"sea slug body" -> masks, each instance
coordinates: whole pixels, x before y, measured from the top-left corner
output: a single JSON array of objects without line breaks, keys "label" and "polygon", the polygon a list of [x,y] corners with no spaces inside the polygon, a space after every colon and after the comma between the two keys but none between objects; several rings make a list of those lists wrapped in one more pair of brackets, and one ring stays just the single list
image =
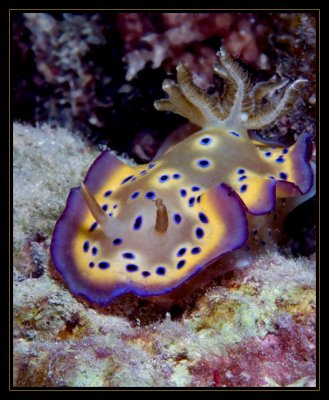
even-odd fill
[{"label": "sea slug body", "polygon": [[[262,215],[272,211],[277,198],[297,196],[307,193],[312,186],[313,172],[310,164],[311,140],[308,134],[301,134],[290,148],[273,148],[249,138],[247,129],[259,129],[274,124],[291,106],[299,88],[306,82],[302,78],[292,82],[262,82],[250,87],[245,73],[222,47],[218,54],[220,61],[213,69],[227,84],[222,98],[209,97],[194,85],[190,71],[183,64],[177,67],[177,84],[166,79],[163,86],[169,97],[155,103],[156,109],[178,113],[199,126],[200,130],[173,146],[158,159],[146,165],[128,166],[108,151],[104,151],[91,166],[81,187],[71,190],[65,209],[56,224],[51,245],[52,264],[60,273],[72,293],[83,296],[93,303],[105,305],[121,294],[131,292],[141,296],[159,295],[172,291],[224,254],[240,248],[246,243],[249,234],[247,215]],[[275,105],[262,106],[264,100],[276,90],[282,91],[281,100]]]}]

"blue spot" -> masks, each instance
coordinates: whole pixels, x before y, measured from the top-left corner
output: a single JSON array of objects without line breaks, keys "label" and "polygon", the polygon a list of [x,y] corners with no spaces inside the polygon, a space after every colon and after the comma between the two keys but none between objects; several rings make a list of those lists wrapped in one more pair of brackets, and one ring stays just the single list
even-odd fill
[{"label": "blue spot", "polygon": [[111,212],[108,214],[111,218],[113,215],[113,213]]},{"label": "blue spot", "polygon": [[210,144],[212,141],[213,140],[209,137],[205,137],[201,139],[200,142],[201,145],[205,145],[205,146]]},{"label": "blue spot", "polygon": [[155,193],[152,191],[150,191],[146,193],[145,196],[147,199],[154,199],[155,197]]},{"label": "blue spot", "polygon": [[108,207],[107,203],[106,205],[105,203],[102,207],[103,210],[106,211],[107,211]]},{"label": "blue spot", "polygon": [[89,265],[89,267],[93,268],[95,264],[93,263],[95,262],[90,262]]},{"label": "blue spot", "polygon": [[201,195],[199,195],[196,200],[199,204],[201,200]]},{"label": "blue spot", "polygon": [[206,159],[202,159],[197,161],[199,162],[197,163],[199,167],[204,168],[208,168],[210,165],[210,161]]},{"label": "blue spot", "polygon": [[177,257],[179,257],[183,256],[186,252],[186,248],[180,248],[177,252]]},{"label": "blue spot", "polygon": [[174,217],[174,219],[175,223],[180,224],[182,219],[180,214],[179,213],[175,213],[173,217]]},{"label": "blue spot", "polygon": [[116,209],[117,208],[117,204],[116,203],[113,207],[113,209]]},{"label": "blue spot", "polygon": [[195,202],[195,197],[191,197],[188,201],[190,207],[193,207]]},{"label": "blue spot", "polygon": [[127,264],[126,267],[127,271],[130,272],[135,272],[139,269],[137,265],[133,264]]},{"label": "blue spot", "polygon": [[241,169],[243,168],[239,169],[238,169],[237,173],[240,174],[244,174],[245,173],[245,169]]},{"label": "blue spot", "polygon": [[263,154],[267,157],[271,157],[272,156],[272,152],[268,151]]},{"label": "blue spot", "polygon": [[97,255],[98,251],[98,248],[94,246],[92,249],[92,255],[95,255],[93,256]]},{"label": "blue spot", "polygon": [[105,191],[104,197],[109,197],[112,193],[112,191],[110,190],[106,192]]},{"label": "blue spot", "polygon": [[135,259],[135,255],[134,254],[129,252],[126,252],[122,254],[123,257],[127,259]]},{"label": "blue spot", "polygon": [[156,272],[158,275],[163,275],[161,276],[165,275],[166,271],[166,268],[162,266],[158,266],[160,267],[157,267]]},{"label": "blue spot", "polygon": [[147,172],[146,170],[142,170],[140,173],[140,175],[144,175],[148,173]]},{"label": "blue spot", "polygon": [[283,149],[282,152],[282,154],[287,154],[289,150],[287,149]]},{"label": "blue spot", "polygon": [[202,223],[208,223],[209,221],[207,216],[202,212],[199,213],[199,218]]},{"label": "blue spot", "polygon": [[200,189],[200,187],[196,186],[192,186],[191,190],[194,192],[201,190]]},{"label": "blue spot", "polygon": [[96,223],[95,221],[91,226],[89,230],[90,232],[95,230],[98,225],[97,221]]},{"label": "blue spot", "polygon": [[98,267],[101,269],[106,269],[110,267],[110,264],[107,262],[103,261],[98,263]]},{"label": "blue spot", "polygon": [[287,180],[288,175],[286,173],[282,172],[281,171],[279,175],[282,180]]},{"label": "blue spot", "polygon": [[129,176],[122,181],[121,184],[124,184],[130,180],[135,176],[131,175]]},{"label": "blue spot", "polygon": [[184,189],[181,189],[180,192],[181,197],[186,197],[187,193],[188,192]]},{"label": "blue spot", "polygon": [[151,163],[150,165],[149,163],[148,169],[151,169],[155,167],[156,165],[156,163]]},{"label": "blue spot", "polygon": [[246,191],[248,186],[245,184],[240,187],[240,192],[242,193]]},{"label": "blue spot", "polygon": [[279,163],[284,163],[285,160],[284,159],[282,155],[280,155],[275,161]]},{"label": "blue spot", "polygon": [[140,192],[138,191],[135,192],[131,195],[131,199],[135,199],[139,196]]},{"label": "blue spot", "polygon": [[244,175],[242,176],[238,179],[238,181],[242,181],[248,178],[246,177],[248,176]]},{"label": "blue spot", "polygon": [[202,228],[198,227],[197,226],[195,233],[197,238],[200,239],[204,237],[204,232]]},{"label": "blue spot", "polygon": [[112,245],[118,245],[122,244],[122,239],[121,238],[117,238],[115,239],[114,239],[112,243],[114,244]]},{"label": "blue spot", "polygon": [[134,230],[139,230],[141,228],[142,224],[142,216],[138,216],[135,220],[133,227]]},{"label": "blue spot", "polygon": [[269,178],[273,180],[276,179],[274,176],[270,175],[269,174]]},{"label": "blue spot", "polygon": [[199,247],[195,247],[191,249],[191,253],[194,254],[199,254],[201,252],[201,248]]},{"label": "blue spot", "polygon": [[182,176],[180,174],[176,173],[174,174],[173,175],[173,179],[177,179],[176,180],[180,178]]},{"label": "blue spot", "polygon": [[134,176],[131,180],[132,182],[137,180],[136,176],[135,178]]},{"label": "blue spot", "polygon": [[151,275],[152,274],[148,271],[143,271],[142,274],[144,277],[147,277]]},{"label": "blue spot", "polygon": [[233,131],[230,131],[229,133],[237,137],[240,137],[240,134]]},{"label": "blue spot", "polygon": [[181,269],[183,266],[184,268],[184,266],[186,262],[185,260],[180,260],[177,264],[177,269]]},{"label": "blue spot", "polygon": [[83,248],[84,252],[88,252],[89,248],[89,243],[90,242],[86,241],[83,246]]},{"label": "blue spot", "polygon": [[159,178],[159,182],[163,183],[167,181],[168,179],[169,181],[169,175],[163,175]]}]

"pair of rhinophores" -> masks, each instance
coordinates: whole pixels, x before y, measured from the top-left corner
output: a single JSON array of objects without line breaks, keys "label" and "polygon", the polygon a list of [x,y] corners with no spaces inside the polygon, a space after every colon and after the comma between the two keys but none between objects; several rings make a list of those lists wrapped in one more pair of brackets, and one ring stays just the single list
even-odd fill
[{"label": "pair of rhinophores", "polygon": [[[177,67],[177,84],[166,79],[162,87],[169,97],[155,102],[155,107],[161,111],[171,111],[185,117],[191,122],[199,126],[200,130],[170,148],[159,158],[148,164],[135,166],[126,165],[108,151],[104,151],[91,166],[81,187],[70,190],[65,209],[56,224],[51,245],[52,262],[63,278],[72,293],[83,296],[92,302],[102,305],[110,303],[113,298],[127,292],[143,296],[160,295],[176,288],[222,255],[242,247],[248,239],[249,231],[247,215],[262,215],[273,211],[276,199],[303,195],[311,190],[313,175],[310,163],[311,151],[311,140],[308,134],[301,134],[292,147],[269,147],[264,143],[250,139],[246,130],[263,128],[273,124],[292,107],[299,88],[307,81],[299,79],[291,83],[280,81],[261,82],[252,87],[244,72],[223,48],[218,53],[220,62],[213,70],[224,80],[225,88],[221,97],[207,95],[194,85],[190,71],[183,64]],[[274,105],[270,100],[278,90],[281,96]]]}]

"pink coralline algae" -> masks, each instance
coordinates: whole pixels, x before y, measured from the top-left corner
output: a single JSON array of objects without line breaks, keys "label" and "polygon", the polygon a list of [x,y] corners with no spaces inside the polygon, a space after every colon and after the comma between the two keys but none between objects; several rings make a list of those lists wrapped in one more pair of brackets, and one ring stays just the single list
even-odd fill
[{"label": "pink coralline algae", "polygon": [[314,386],[314,368],[315,360],[314,351],[315,347],[313,331],[315,321],[310,322],[307,326],[302,327],[286,317],[290,322],[281,323],[280,318],[276,325],[275,333],[269,333],[263,338],[258,337],[240,344],[228,350],[227,356],[213,357],[211,364],[204,360],[191,368],[196,377],[191,386],[199,386],[210,380],[211,373],[213,370],[213,387],[239,387],[248,386],[252,387],[267,386]]}]

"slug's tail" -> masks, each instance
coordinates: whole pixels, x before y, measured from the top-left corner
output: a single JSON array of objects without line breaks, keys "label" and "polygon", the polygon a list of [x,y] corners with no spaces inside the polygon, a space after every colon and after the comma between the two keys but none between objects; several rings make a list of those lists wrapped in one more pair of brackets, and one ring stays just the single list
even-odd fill
[{"label": "slug's tail", "polygon": [[271,212],[273,210],[277,198],[281,198],[299,196],[308,193],[312,187],[314,173],[310,161],[312,153],[312,146],[310,134],[302,134],[298,139],[294,145],[288,148],[259,148],[261,155],[268,164],[268,173],[261,175],[248,172],[248,178],[243,176],[239,179],[247,178],[234,188],[248,208],[248,212],[255,215],[259,215]]}]

